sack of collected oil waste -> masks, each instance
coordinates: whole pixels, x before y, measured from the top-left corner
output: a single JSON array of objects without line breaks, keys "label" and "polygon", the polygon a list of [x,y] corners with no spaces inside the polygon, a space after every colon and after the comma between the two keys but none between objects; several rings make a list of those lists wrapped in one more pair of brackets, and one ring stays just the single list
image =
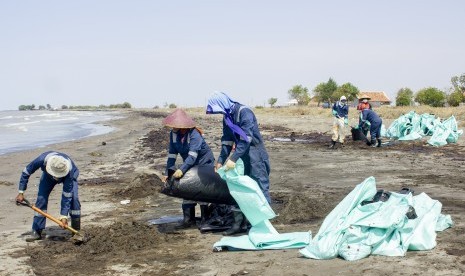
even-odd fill
[{"label": "sack of collected oil waste", "polygon": [[222,204],[235,204],[235,201],[229,192],[227,184],[214,170],[214,166],[196,166],[188,170],[184,176],[178,179],[171,177],[173,171],[170,170],[169,176],[167,181],[163,186],[161,192],[162,193],[169,196],[181,198],[189,200]]}]

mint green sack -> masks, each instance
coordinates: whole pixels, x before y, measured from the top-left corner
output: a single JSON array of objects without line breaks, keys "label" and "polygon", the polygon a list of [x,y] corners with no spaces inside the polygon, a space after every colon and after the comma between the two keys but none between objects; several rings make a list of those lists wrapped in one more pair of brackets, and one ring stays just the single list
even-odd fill
[{"label": "mint green sack", "polygon": [[244,162],[240,159],[237,161],[234,169],[226,170],[224,166],[218,170],[218,174],[226,181],[231,195],[235,199],[241,210],[253,226],[261,222],[265,219],[273,219],[276,215],[268,203],[260,188],[256,182],[248,176],[244,175]]},{"label": "mint green sack", "polygon": [[240,158],[236,163],[236,168],[226,171],[224,167],[220,168],[218,172],[222,178],[226,181],[231,194],[238,204],[242,212],[252,225],[252,227],[247,235],[236,237],[224,237],[213,245],[214,248],[228,247],[234,250],[254,250],[277,249],[304,248],[311,239],[311,232],[299,232],[279,234],[268,220],[276,216],[264,196],[257,183],[249,177],[243,175],[244,171],[244,166],[243,162]]},{"label": "mint green sack", "polygon": [[[339,256],[347,260],[358,260],[371,254],[389,256],[404,256],[407,250],[428,250],[434,248],[436,244],[436,231],[441,231],[453,225],[450,216],[441,215],[441,203],[428,197],[424,192],[414,197],[410,194],[401,194],[392,192],[388,200],[384,202],[376,202],[363,205],[359,204],[364,200],[371,199],[376,192],[375,179],[370,177],[355,187],[330,213],[325,219],[317,234],[307,246],[299,251],[304,257],[316,259],[330,259]],[[406,214],[410,206],[414,208],[418,217],[414,219],[408,219]]]}]

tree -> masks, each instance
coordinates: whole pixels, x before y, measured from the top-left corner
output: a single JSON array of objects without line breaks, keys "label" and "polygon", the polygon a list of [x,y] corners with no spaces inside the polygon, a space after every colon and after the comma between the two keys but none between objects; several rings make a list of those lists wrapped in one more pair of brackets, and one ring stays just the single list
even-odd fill
[{"label": "tree", "polygon": [[46,104],[46,106],[47,110],[51,110],[52,109],[50,104]]},{"label": "tree", "polygon": [[308,88],[304,87],[301,85],[295,85],[291,88],[293,89],[288,90],[289,98],[292,99],[296,99],[298,103],[298,105],[307,105],[310,100],[310,97],[308,92]]},{"label": "tree", "polygon": [[18,108],[18,110],[22,111],[29,110],[33,110],[35,107],[34,103],[33,105],[20,105]]},{"label": "tree", "polygon": [[276,103],[278,99],[276,98],[271,98],[269,99],[268,100],[268,105],[269,103],[272,108]]},{"label": "tree", "polygon": [[444,106],[445,101],[446,97],[445,93],[436,88],[432,87],[428,87],[428,88],[421,89],[421,90],[417,92],[415,99],[418,103],[435,107],[440,107]]},{"label": "tree", "polygon": [[334,92],[336,91],[338,87],[336,82],[331,78],[329,78],[328,82],[324,82],[319,84],[315,87],[313,91],[315,95],[318,100],[318,107],[320,102],[330,102]]},{"label": "tree", "polygon": [[122,108],[132,108],[131,104],[129,102],[125,102],[122,104]]},{"label": "tree", "polygon": [[170,103],[168,107],[171,109],[175,108],[178,106],[176,104],[172,103],[171,104]]},{"label": "tree", "polygon": [[396,106],[409,106],[412,104],[413,92],[411,89],[407,88],[402,88],[397,92],[396,101]]},{"label": "tree", "polygon": [[359,93],[359,89],[355,86],[348,82],[338,87],[331,97],[332,100],[335,101],[339,100],[342,95],[346,96],[347,100],[350,101],[354,100],[357,96]]},{"label": "tree", "polygon": [[454,89],[460,91],[462,94],[465,93],[465,74],[460,75],[462,76],[455,76],[451,78],[452,86],[453,84]]},{"label": "tree", "polygon": [[68,106],[66,105],[62,105],[61,108],[64,109],[68,109]]},{"label": "tree", "polygon": [[460,103],[464,101],[464,98],[463,93],[458,90],[455,91],[448,95],[447,99],[447,103],[451,106],[459,106]]},{"label": "tree", "polygon": [[44,110],[47,108],[43,105],[39,105],[38,109],[40,110]]}]

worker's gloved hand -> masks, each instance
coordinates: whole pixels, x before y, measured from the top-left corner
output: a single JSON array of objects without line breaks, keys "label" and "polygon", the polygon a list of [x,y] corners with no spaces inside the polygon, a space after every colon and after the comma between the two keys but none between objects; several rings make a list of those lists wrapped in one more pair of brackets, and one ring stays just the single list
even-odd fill
[{"label": "worker's gloved hand", "polygon": [[161,178],[162,182],[166,183],[168,178],[168,176],[162,176]]},{"label": "worker's gloved hand", "polygon": [[62,224],[63,225],[60,225],[61,228],[66,229],[68,226],[68,221],[67,216],[62,216],[61,215],[60,220]]},{"label": "worker's gloved hand", "polygon": [[353,128],[356,130],[360,128],[359,125],[357,125]]},{"label": "worker's gloved hand", "polygon": [[181,178],[183,175],[183,173],[181,169],[178,169],[174,172],[173,177],[177,178]]},{"label": "worker's gloved hand", "polygon": [[231,160],[228,160],[225,165],[225,169],[227,170],[235,168],[235,162]]},{"label": "worker's gloved hand", "polygon": [[348,118],[344,118],[344,122],[346,126],[347,125],[349,124]]},{"label": "worker's gloved hand", "polygon": [[16,198],[16,202],[23,202],[24,201],[24,197],[23,193],[19,193]]},{"label": "worker's gloved hand", "polygon": [[222,164],[220,163],[216,163],[215,166],[215,172],[220,168],[222,167]]},{"label": "worker's gloved hand", "polygon": [[332,110],[332,114],[335,116],[337,116],[337,114],[338,114],[336,110]]}]

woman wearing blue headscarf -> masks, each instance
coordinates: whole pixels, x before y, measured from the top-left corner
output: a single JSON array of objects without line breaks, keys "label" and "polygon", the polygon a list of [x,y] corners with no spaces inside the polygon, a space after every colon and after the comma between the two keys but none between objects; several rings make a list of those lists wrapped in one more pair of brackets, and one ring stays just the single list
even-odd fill
[{"label": "woman wearing blue headscarf", "polygon": [[[244,174],[247,175],[256,181],[268,202],[271,203],[269,192],[269,179],[270,169],[269,158],[261,135],[259,131],[258,124],[255,115],[251,109],[233,100],[223,92],[214,92],[209,99],[206,112],[208,114],[223,114],[224,118],[223,123],[223,135],[221,139],[222,145],[220,155],[216,164],[217,169],[225,164],[227,170],[235,167],[235,162],[240,158],[243,160],[245,168]],[[232,228],[223,234],[228,235],[239,232],[241,228],[241,224],[244,219],[242,213],[238,208],[234,208],[234,214],[235,222]],[[232,152],[234,143],[236,149]]]}]

